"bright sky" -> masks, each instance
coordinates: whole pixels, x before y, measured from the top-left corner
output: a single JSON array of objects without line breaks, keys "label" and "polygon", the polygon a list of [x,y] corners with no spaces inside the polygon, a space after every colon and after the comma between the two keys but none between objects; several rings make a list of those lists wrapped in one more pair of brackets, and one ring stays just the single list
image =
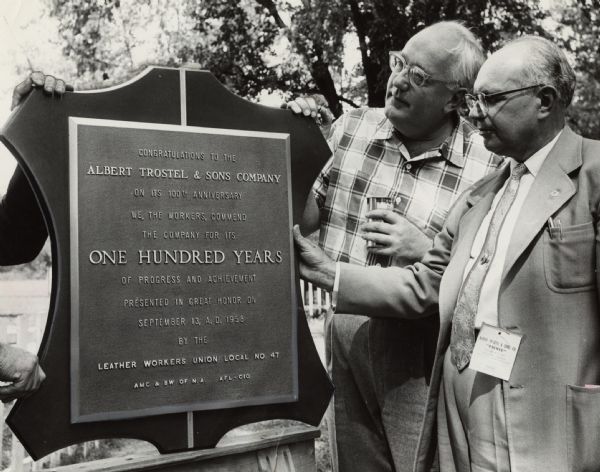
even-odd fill
[{"label": "bright sky", "polygon": [[[62,62],[59,48],[53,46],[56,42],[56,25],[48,16],[42,3],[38,0],[0,0],[0,69],[0,125],[4,124],[9,114],[13,87],[25,77],[32,68],[46,71],[52,71],[54,65]],[[0,194],[3,194],[16,164],[14,157],[0,143]]]}]

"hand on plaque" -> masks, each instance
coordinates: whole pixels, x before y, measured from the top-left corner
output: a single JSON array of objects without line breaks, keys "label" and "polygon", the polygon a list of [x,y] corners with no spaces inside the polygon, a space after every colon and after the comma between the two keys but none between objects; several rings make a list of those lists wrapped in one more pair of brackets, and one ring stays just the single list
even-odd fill
[{"label": "hand on plaque", "polygon": [[425,253],[432,245],[432,240],[414,224],[404,217],[392,210],[379,209],[370,211],[365,216],[371,220],[362,224],[359,229],[364,240],[375,242],[376,246],[367,249],[374,254],[392,256],[401,262],[397,265],[406,265],[420,260]]},{"label": "hand on plaque", "polygon": [[58,97],[60,98],[65,92],[75,90],[71,85],[66,84],[64,80],[56,78],[50,75],[47,75],[40,71],[31,72],[28,77],[15,87],[12,97],[11,110],[17,107],[34,88],[43,88],[44,93],[50,96]]},{"label": "hand on plaque", "polygon": [[39,365],[37,356],[17,347],[2,344],[0,347],[0,381],[7,384],[0,385],[0,400],[6,403],[18,398],[27,396],[37,390],[46,377],[43,371]]},{"label": "hand on plaque", "polygon": [[331,291],[333,287],[335,276],[335,262],[324,253],[321,249],[306,238],[302,237],[298,224],[293,227],[293,235],[298,251],[300,276],[305,280],[327,290]]},{"label": "hand on plaque", "polygon": [[304,116],[311,117],[316,121],[319,126],[330,126],[333,121],[333,115],[328,108],[325,100],[322,96],[316,95],[312,95],[304,97],[299,97],[285,104],[285,107],[292,110],[296,114],[303,114]]}]

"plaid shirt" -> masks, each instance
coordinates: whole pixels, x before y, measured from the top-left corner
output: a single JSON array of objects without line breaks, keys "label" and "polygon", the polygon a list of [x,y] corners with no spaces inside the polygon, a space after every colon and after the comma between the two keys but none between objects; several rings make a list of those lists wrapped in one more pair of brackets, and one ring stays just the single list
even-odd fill
[{"label": "plaid shirt", "polygon": [[[453,132],[442,145],[411,158],[382,109],[370,108],[360,108],[345,114],[333,124],[328,142],[333,154],[312,186],[321,212],[320,245],[333,260],[363,265],[370,265],[376,262],[375,256],[367,254],[366,241],[359,236],[359,224],[366,220],[367,196],[401,198],[395,210],[413,223],[431,238],[441,230],[449,209],[459,195],[473,183],[497,168],[503,160],[485,149],[482,139],[471,124],[461,118]],[[377,262],[389,266],[390,259],[378,257]]]}]

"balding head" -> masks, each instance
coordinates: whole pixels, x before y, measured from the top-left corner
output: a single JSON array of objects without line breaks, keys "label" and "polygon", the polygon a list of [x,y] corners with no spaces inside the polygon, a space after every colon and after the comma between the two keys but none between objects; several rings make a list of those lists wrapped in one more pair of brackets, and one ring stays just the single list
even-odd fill
[{"label": "balding head", "polygon": [[572,98],[575,82],[575,76],[563,53],[550,41],[540,38],[528,36],[511,42],[490,56],[481,68],[474,85],[474,90],[477,98],[476,105],[470,107],[470,115],[483,136],[485,147],[497,153],[512,157],[522,163],[553,139],[565,125],[565,111]]},{"label": "balding head", "polygon": [[450,66],[450,78],[464,88],[471,89],[479,70],[485,59],[485,57],[482,47],[472,32],[459,22],[455,21],[442,21],[429,26],[425,28],[413,36],[408,42],[425,38],[436,41],[436,47],[439,53],[446,61]]},{"label": "balding head", "polygon": [[576,82],[575,74],[564,53],[554,43],[547,39],[535,36],[524,36],[510,42],[491,56],[483,67],[482,72],[486,72],[486,68],[505,69],[509,67],[515,73],[514,77],[519,77],[519,85],[523,86],[538,83],[552,86],[557,92],[557,99],[565,109],[571,104]]}]

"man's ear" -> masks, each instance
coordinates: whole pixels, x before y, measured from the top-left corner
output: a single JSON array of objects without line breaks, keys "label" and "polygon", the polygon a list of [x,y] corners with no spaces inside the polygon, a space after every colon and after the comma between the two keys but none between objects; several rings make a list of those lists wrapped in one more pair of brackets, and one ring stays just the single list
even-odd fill
[{"label": "man's ear", "polygon": [[558,104],[559,100],[557,90],[553,86],[549,85],[545,85],[539,89],[537,93],[537,97],[539,101],[539,109],[538,114],[541,119],[549,115],[555,108]]},{"label": "man's ear", "polygon": [[[460,88],[454,91],[446,103],[444,107],[444,112],[449,113],[455,111],[464,116],[468,113],[468,109],[465,102],[465,95],[469,91],[465,88]],[[464,113],[466,110],[466,114]]]}]

